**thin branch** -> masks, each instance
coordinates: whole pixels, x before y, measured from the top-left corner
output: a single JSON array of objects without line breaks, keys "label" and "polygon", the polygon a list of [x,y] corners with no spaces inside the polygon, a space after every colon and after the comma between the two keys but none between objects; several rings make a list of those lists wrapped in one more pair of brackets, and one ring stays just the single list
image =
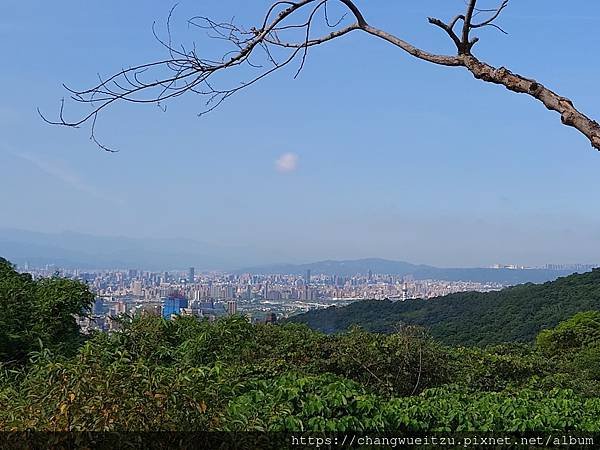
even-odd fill
[{"label": "thin branch", "polygon": [[494,15],[490,18],[478,24],[471,24],[471,28],[477,28],[484,27],[484,26],[492,24],[493,21],[498,18],[502,11],[508,6],[509,2],[509,0],[503,0],[501,4],[496,10],[491,10],[494,11]]},{"label": "thin branch", "polygon": [[389,388],[389,382],[385,383],[387,382],[384,381],[372,371],[371,372],[370,368],[352,354],[348,353],[349,356],[365,370],[380,383],[382,383],[380,384]]},{"label": "thin branch", "polygon": [[[555,93],[534,80],[517,75],[503,68],[495,68],[475,58],[471,50],[479,38],[470,36],[472,30],[492,27],[506,33],[495,21],[508,6],[510,0],[502,0],[497,8],[489,9],[477,8],[477,0],[467,0],[465,13],[456,15],[448,23],[430,16],[429,23],[444,30],[457,49],[456,55],[442,55],[428,52],[389,32],[370,25],[361,11],[352,0],[302,0],[292,1],[280,0],[273,3],[262,18],[260,26],[247,29],[231,21],[219,22],[200,15],[187,20],[188,28],[197,28],[228,47],[219,57],[199,56],[195,41],[192,46],[175,45],[172,34],[172,22],[176,5],[170,10],[166,23],[166,38],[162,39],[153,25],[153,34],[169,56],[165,59],[124,69],[105,79],[99,76],[99,82],[89,89],[77,90],[65,86],[74,103],[89,105],[91,109],[74,120],[69,120],[64,116],[65,100],[61,100],[58,119],[50,120],[37,110],[45,122],[76,128],[88,122],[91,128],[90,139],[105,151],[114,151],[99,142],[95,134],[96,124],[99,114],[116,102],[145,104],[152,103],[165,110],[167,101],[190,92],[204,97],[206,109],[199,116],[213,110],[234,94],[299,59],[300,63],[294,77],[304,69],[309,49],[357,30],[391,43],[412,57],[434,64],[451,67],[464,67],[480,80],[504,86],[511,91],[526,94],[539,101],[547,108],[559,113],[564,124],[575,128],[588,138],[594,148],[600,149],[600,125],[575,108],[570,100]],[[241,82],[220,88],[218,74],[237,70],[245,75]],[[330,22],[328,6],[335,1],[348,11],[336,23]],[[312,37],[313,31],[322,29],[334,28],[330,33]],[[354,16],[354,23],[339,27],[346,15]],[[474,23],[473,18],[488,15],[486,19]],[[462,20],[462,29],[458,32],[454,29]],[[324,17],[316,13],[322,9]],[[318,20],[322,21],[320,29]]]},{"label": "thin branch", "polygon": [[448,25],[451,30],[453,30],[459,20],[465,20],[465,16],[461,14],[455,16],[449,23]]},{"label": "thin branch", "polygon": [[[469,35],[471,27],[471,23],[474,11],[476,6],[477,0],[469,0],[465,17],[462,30],[462,36],[461,41],[464,46],[469,42]],[[462,49],[465,50],[467,49]]]},{"label": "thin branch", "polygon": [[361,29],[370,34],[385,40],[400,48],[409,54],[419,59],[436,64],[446,66],[462,66],[463,64],[461,60],[458,56],[436,55],[422,50],[403,40],[385,31],[373,27],[369,25],[361,26]]},{"label": "thin branch", "polygon": [[429,23],[430,23],[441,28],[448,34],[455,44],[458,50],[460,51],[462,47],[461,41],[453,30],[453,26],[452,21],[449,25],[439,19],[430,17],[428,19]]},{"label": "thin branch", "polygon": [[418,375],[415,386],[414,387],[411,393],[411,396],[415,394],[419,385],[421,377],[422,371],[422,347],[423,346],[419,345],[419,366]]}]

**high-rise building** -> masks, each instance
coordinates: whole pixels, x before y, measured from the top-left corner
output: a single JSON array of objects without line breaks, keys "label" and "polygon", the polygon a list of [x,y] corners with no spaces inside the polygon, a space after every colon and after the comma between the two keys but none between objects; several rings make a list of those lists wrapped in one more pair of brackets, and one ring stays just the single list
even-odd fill
[{"label": "high-rise building", "polygon": [[222,297],[226,299],[233,299],[235,295],[234,296],[235,292],[234,287],[230,285],[224,285],[222,289]]},{"label": "high-rise building", "polygon": [[300,299],[302,300],[306,300],[310,301],[315,299],[315,291],[309,286],[304,286],[302,290],[300,292]]},{"label": "high-rise building", "polygon": [[132,292],[134,296],[138,296],[138,297],[142,296],[142,282],[138,280],[134,280],[136,281],[133,281],[131,286],[132,288]]},{"label": "high-rise building", "polygon": [[221,293],[221,289],[219,285],[210,285],[208,289],[208,296],[212,298],[219,298]]},{"label": "high-rise building", "polygon": [[231,300],[227,302],[227,311],[228,315],[235,315],[237,312],[237,301],[235,300]]},{"label": "high-rise building", "polygon": [[110,311],[111,315],[117,316],[128,313],[127,312],[127,304],[123,301],[120,301],[116,302],[111,306]]},{"label": "high-rise building", "polygon": [[162,309],[162,314],[164,318],[169,318],[174,315],[179,315],[181,310],[188,307],[188,301],[181,293],[175,292],[170,295],[164,299]]},{"label": "high-rise building", "polygon": [[307,268],[305,278],[305,283],[308,285],[310,285],[311,279],[311,270]]},{"label": "high-rise building", "polygon": [[190,267],[188,271],[188,283],[194,283],[195,275],[195,269],[194,267]]}]

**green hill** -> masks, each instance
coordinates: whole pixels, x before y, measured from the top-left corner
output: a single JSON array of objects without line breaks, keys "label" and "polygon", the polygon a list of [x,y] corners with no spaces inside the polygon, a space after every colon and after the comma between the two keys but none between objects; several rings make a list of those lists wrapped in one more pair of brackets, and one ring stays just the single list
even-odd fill
[{"label": "green hill", "polygon": [[600,309],[600,268],[590,272],[573,275],[539,285],[529,283],[494,292],[485,293],[471,292],[459,293],[431,299],[420,299],[401,302],[370,300],[353,303],[345,307],[333,307],[323,310],[316,310],[290,318],[291,322],[305,323],[312,328],[329,333],[342,331],[353,325],[359,325],[370,331],[383,332],[392,332],[401,324],[419,325],[428,328],[433,336],[447,344],[460,345],[482,345],[506,342],[531,342],[542,329],[553,327],[579,311]]}]

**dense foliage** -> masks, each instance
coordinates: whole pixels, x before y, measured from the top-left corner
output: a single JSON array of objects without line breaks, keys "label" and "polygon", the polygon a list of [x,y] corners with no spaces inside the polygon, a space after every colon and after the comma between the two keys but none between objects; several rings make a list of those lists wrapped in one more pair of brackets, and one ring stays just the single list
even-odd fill
[{"label": "dense foliage", "polygon": [[18,364],[24,362],[31,351],[45,347],[49,348],[56,352],[67,354],[76,350],[82,340],[74,316],[89,308],[94,298],[86,286],[74,281],[56,277],[34,281],[30,275],[17,273],[9,262],[0,257],[0,361]]},{"label": "dense foliage", "polygon": [[579,312],[600,309],[600,268],[587,273],[573,275],[540,285],[530,284],[521,285],[490,293],[464,292],[427,300],[421,299],[398,302],[372,300],[357,302],[344,307],[333,307],[323,310],[315,310],[290,318],[292,322],[304,323],[315,329],[329,333],[343,331],[356,324],[370,331],[389,333],[394,331],[399,324],[411,324],[426,327],[436,339],[451,345],[484,345],[508,342],[531,342],[541,330],[552,327]]},{"label": "dense foliage", "polygon": [[[3,355],[0,376],[0,430],[183,430],[406,431],[518,431],[567,430],[600,431],[600,324],[597,311],[580,314],[539,336],[539,344],[508,344],[492,347],[451,347],[440,344],[419,327],[402,325],[394,333],[377,334],[355,327],[344,333],[328,335],[299,324],[253,325],[239,315],[212,322],[184,316],[171,320],[150,316],[123,319],[121,331],[108,334],[99,333],[77,340],[78,346],[67,351],[47,336],[42,346],[22,347],[28,359],[17,366],[9,355]],[[81,292],[77,288],[64,295],[62,305],[73,305]],[[11,301],[10,290],[0,292],[3,305]],[[53,283],[52,279],[34,282],[23,276],[24,283]],[[575,340],[562,337],[577,335]],[[3,281],[0,286],[14,286]],[[0,318],[7,324],[9,316]]]}]

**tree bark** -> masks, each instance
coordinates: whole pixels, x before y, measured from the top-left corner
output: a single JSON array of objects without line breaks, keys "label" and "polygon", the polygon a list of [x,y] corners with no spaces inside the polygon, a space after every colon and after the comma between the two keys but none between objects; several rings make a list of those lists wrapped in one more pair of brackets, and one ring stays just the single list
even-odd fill
[{"label": "tree bark", "polygon": [[473,75],[476,79],[504,86],[511,91],[526,94],[542,102],[547,109],[558,112],[561,116],[562,124],[575,128],[587,137],[594,148],[600,151],[600,125],[575,108],[571,100],[555,93],[535,80],[526,78],[520,75],[513,73],[504,67],[496,68],[479,60],[472,55],[460,55],[463,64]]}]

